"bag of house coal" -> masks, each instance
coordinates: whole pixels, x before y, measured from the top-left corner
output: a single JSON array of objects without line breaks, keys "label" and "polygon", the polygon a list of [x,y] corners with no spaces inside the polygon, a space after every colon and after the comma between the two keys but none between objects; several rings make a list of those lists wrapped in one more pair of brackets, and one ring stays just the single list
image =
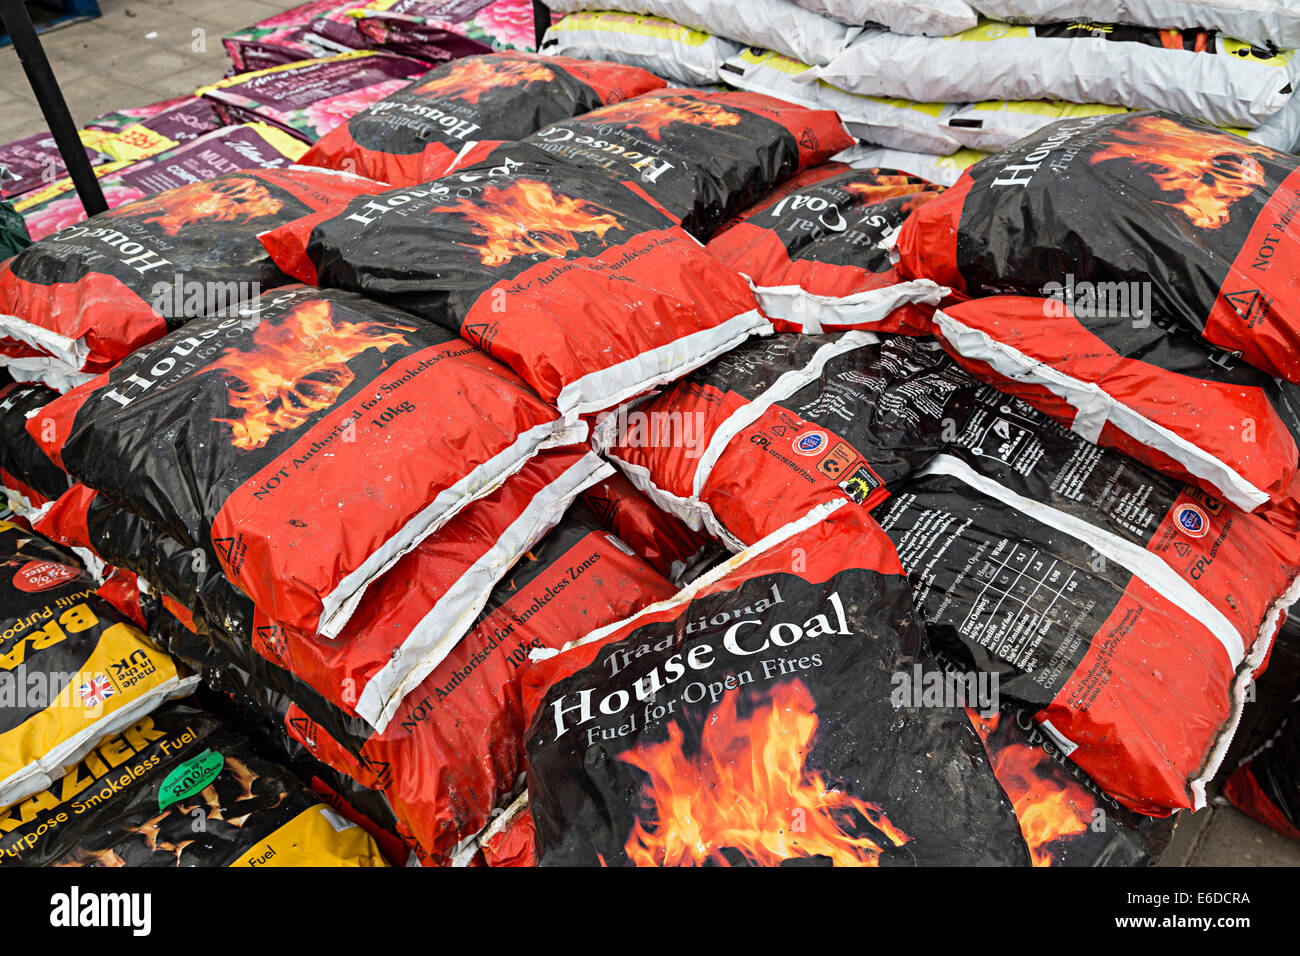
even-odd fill
[{"label": "bag of house coal", "polygon": [[987,749],[996,778],[1014,805],[1021,832],[1035,867],[1132,867],[1152,864],[1160,857],[1172,838],[1177,817],[1155,818],[1132,812],[1106,793],[1063,754],[1063,750],[1033,721],[1033,711],[1009,702],[987,715],[968,708],[967,713]]},{"label": "bag of house coal", "polygon": [[1163,29],[1174,28],[1189,30],[1200,28],[1218,31],[1262,47],[1270,45],[1285,49],[1300,47],[1300,11],[1288,0],[1258,0],[1244,4],[1236,0],[975,0],[973,6],[988,17],[1020,23],[1058,22],[1082,18]]},{"label": "bag of house coal", "polygon": [[875,507],[898,481],[920,468],[949,441],[957,423],[964,422],[980,386],[952,363],[933,341],[850,332],[837,335],[778,335],[741,346],[648,403],[607,416],[594,433],[599,446],[650,499],[694,527],[707,530],[738,551],[826,501],[847,499],[864,510]]},{"label": "bag of house coal", "polygon": [[894,675],[938,666],[929,656],[925,631],[912,609],[909,588],[892,547],[871,520],[847,503],[832,503],[777,532],[668,600],[593,633],[571,649],[533,663],[524,674],[524,704],[532,716],[526,739],[529,799],[539,865],[856,865],[1029,864],[1011,804],[998,784],[978,736],[960,707],[897,700]]},{"label": "bag of house coal", "polygon": [[765,196],[784,180],[849,148],[855,141],[834,111],[804,108],[763,94],[672,89],[648,93],[574,118],[550,124],[523,140],[564,162],[638,186],[696,237],[705,240],[720,224]]},{"label": "bag of house coal", "polygon": [[850,25],[879,24],[896,33],[941,36],[958,33],[976,25],[978,17],[974,9],[963,0],[794,0],[802,7]]},{"label": "bag of house coal", "polygon": [[23,385],[12,383],[0,387],[0,485],[28,511],[54,501],[71,487],[70,477],[51,461],[27,431],[28,420],[36,417],[40,428],[40,410],[58,397],[57,393],[40,385]]},{"label": "bag of house coal", "polygon": [[[266,123],[250,123],[218,129],[148,159],[124,165],[111,164],[100,167],[100,185],[108,208],[113,209],[157,193],[241,170],[286,168],[298,159],[307,148],[303,142]],[[24,196],[20,202],[22,213],[34,240],[43,238],[86,219],[85,210],[70,178],[65,178],[47,189]]]},{"label": "bag of house coal", "polygon": [[249,170],[183,186],[96,216],[37,242],[0,267],[0,364],[13,359],[43,361],[67,376],[94,374],[114,367],[123,357],[194,317],[225,313],[266,290],[290,281],[273,264],[256,236],[261,232],[378,187],[369,180],[319,169]]},{"label": "bag of house coal", "polygon": [[894,149],[944,155],[957,151],[961,143],[945,128],[945,120],[960,109],[956,104],[920,103],[902,99],[863,96],[838,89],[814,78],[816,72],[810,66],[773,51],[748,49],[730,58],[722,68],[722,81],[738,88],[771,96],[811,108],[837,111],[850,133],[861,140]]},{"label": "bag of house coal", "polygon": [[[112,505],[96,492],[77,485],[42,514],[38,522],[41,531],[91,561],[130,567],[158,593],[164,606],[194,633],[172,633],[184,642],[167,648],[199,670],[222,669],[228,660],[266,686],[290,697],[337,734],[366,740],[372,732],[357,714],[383,725],[388,720],[377,713],[392,706],[445,656],[468,628],[496,579],[532,546],[587,483],[597,479],[609,469],[580,448],[542,452],[490,496],[470,504],[434,536],[423,541],[369,589],[356,616],[336,642],[283,626],[258,610],[246,596],[232,585],[201,549],[190,551],[139,517]],[[305,681],[313,678],[329,700]],[[355,733],[346,730],[350,722],[363,728]]]},{"label": "bag of house coal", "polygon": [[957,360],[981,379],[1036,406],[1089,441],[1119,450],[1160,471],[1190,482],[1244,510],[1268,512],[1282,527],[1297,528],[1297,443],[1300,439],[1300,387],[1279,382],[1227,353],[1176,329],[1167,329],[1148,319],[1150,287],[1141,279],[1131,283],[1073,283],[1074,302],[1025,296],[995,296],[943,307],[935,314],[934,333]]},{"label": "bag of house coal", "polygon": [[257,754],[242,733],[207,712],[185,704],[171,704],[122,726],[71,767],[61,782],[9,808],[0,820],[0,865],[121,867],[126,866],[323,867],[388,865],[371,836],[327,806],[289,770]]},{"label": "bag of house coal", "polygon": [[1150,294],[1150,323],[1181,328],[1275,376],[1300,382],[1300,317],[1287,290],[1300,271],[1300,242],[1291,226],[1300,183],[1300,160],[1172,114],[1141,112],[1123,115],[1082,117],[1057,123],[967,170],[957,186],[912,219],[899,237],[900,269],[912,278],[924,276],[971,297],[1006,292],[1047,296],[1066,283],[1136,283]]},{"label": "bag of house coal", "polygon": [[734,40],[746,46],[774,50],[807,63],[824,65],[842,52],[861,31],[859,26],[849,26],[816,14],[788,0],[552,0],[549,6],[557,12],[570,13],[587,10],[609,10],[658,16],[695,29]]},{"label": "bag of house coal", "polygon": [[608,472],[601,460],[582,448],[542,452],[491,494],[467,506],[401,558],[371,585],[350,621],[334,640],[305,629],[286,626],[260,610],[217,574],[205,582],[201,603],[211,623],[226,633],[231,641],[286,669],[338,709],[383,732],[406,699],[453,652],[489,600],[492,589],[554,524],[579,492]]},{"label": "bag of house coal", "polygon": [[1291,706],[1275,733],[1263,747],[1243,761],[1224,783],[1224,795],[1242,812],[1286,836],[1300,840],[1300,696]]},{"label": "bag of house coal", "polygon": [[[526,725],[518,682],[532,650],[555,648],[675,594],[675,587],[629,551],[629,547],[603,529],[586,509],[578,505],[496,586],[474,627],[449,655],[403,702],[386,730],[366,738],[359,751],[363,784],[383,789],[426,863],[445,864],[490,821],[494,809],[512,793],[524,769],[523,736]],[[326,764],[347,766],[349,756],[319,734],[299,734],[300,741],[315,737],[311,748]],[[303,716],[291,709],[290,718]]]},{"label": "bag of house coal", "polygon": [[236,73],[245,73],[292,62],[366,48],[366,41],[355,28],[351,13],[366,7],[364,0],[343,3],[338,0],[313,0],[282,12],[224,36],[222,42]]},{"label": "bag of house coal", "polygon": [[[491,492],[545,446],[570,444],[579,436],[507,369],[453,334],[356,295],[290,286],[246,304],[236,316],[198,320],[135,353],[120,365],[46,407],[55,424],[51,441],[33,435],[74,477],[150,521],[189,548],[202,548],[258,606],[279,622],[337,636],[373,580],[468,503]],[[369,502],[359,517],[354,505]]]},{"label": "bag of house coal", "polygon": [[870,28],[816,75],[832,86],[863,95],[899,97],[920,102],[970,103],[991,100],[1055,99],[1168,111],[1218,125],[1249,128],[1262,124],[1286,105],[1300,72],[1300,61],[1292,50],[1258,47],[1204,29],[1160,30],[1081,20],[1022,26],[983,19],[977,26],[950,37],[907,36]]},{"label": "bag of house coal", "polygon": [[[232,586],[202,549],[189,550],[144,520],[79,484],[43,512],[37,523],[42,533],[92,560],[129,569],[150,583],[175,616],[199,615],[217,651],[270,686],[276,686],[328,723],[325,707],[383,729],[403,698],[447,657],[489,599],[491,588],[556,522],[580,492],[609,473],[611,468],[580,446],[541,452],[493,493],[469,505],[385,572],[371,587],[337,641],[284,626],[256,608],[244,594]],[[198,655],[182,654],[188,659],[205,660],[208,652],[200,645]]]},{"label": "bag of house coal", "polygon": [[903,279],[890,260],[890,250],[906,216],[942,192],[942,188],[897,170],[850,170],[791,190],[786,188],[744,213],[738,222],[718,232],[707,245],[709,252],[747,278],[763,311],[779,331],[816,333],[863,329],[882,331],[924,330],[946,290],[931,281]]},{"label": "bag of house coal", "polygon": [[604,526],[662,575],[676,583],[682,583],[697,576],[700,571],[726,556],[709,537],[687,527],[681,520],[656,506],[621,473],[615,473],[582,493],[582,501]]},{"label": "bag of house coal", "polygon": [[357,290],[452,330],[513,369],[541,396],[570,418],[608,408],[689,372],[752,336],[770,330],[743,278],[700,250],[699,244],[642,195],[598,173],[552,164],[530,147],[520,147],[524,161],[514,162],[508,146],[501,157],[422,185],[362,197],[336,213],[309,217],[261,236],[279,266],[304,281]]},{"label": "bag of house coal", "polygon": [[518,53],[505,53],[458,59],[425,74],[353,116],[315,143],[302,160],[304,164],[345,170],[396,186],[414,185],[444,175],[465,145],[476,140],[518,140],[553,122],[665,86],[663,81],[638,67]]},{"label": "bag of house coal", "polygon": [[1080,768],[1127,808],[1156,817],[1205,806],[1205,790],[1231,741],[1250,680],[1266,659],[1272,633],[1247,641],[1207,595],[1147,550],[1057,507],[1030,499],[982,476],[956,456],[940,456],[920,475],[902,483],[876,513],[911,579],[916,607],[932,640],[976,671],[998,675],[1000,697],[1032,708],[1035,721]]},{"label": "bag of house coal", "polygon": [[184,672],[121,615],[93,593],[98,583],[79,566],[61,562],[41,540],[9,523],[0,522],[0,688],[0,806],[7,806],[46,789],[109,735],[130,726],[167,699],[189,693],[197,679]]},{"label": "bag of house coal", "polygon": [[954,439],[944,450],[944,460],[962,462],[961,474],[984,491],[1012,502],[1038,502],[1051,511],[1051,520],[1066,524],[1100,549],[1103,543],[1139,574],[1175,575],[1169,586],[1193,590],[1219,617],[1197,616],[1205,623],[1222,629],[1225,621],[1245,648],[1274,640],[1290,606],[1300,597],[1300,554],[1295,533],[1275,527],[1266,520],[1146,467],[1124,455],[1098,447],[1030,406],[987,386],[968,407],[966,420],[953,422]]},{"label": "bag of house coal", "polygon": [[377,51],[358,50],[331,56],[288,63],[226,78],[197,90],[197,94],[210,100],[225,123],[268,122],[311,144],[363,109],[402,87],[409,79],[424,72],[427,66],[419,61]]},{"label": "bag of house coal", "polygon": [[186,547],[141,517],[120,507],[98,492],[75,482],[66,492],[34,516],[33,529],[77,554],[92,569],[106,566],[124,570],[149,582],[150,587],[194,610],[201,608],[200,595],[210,567],[206,551]]},{"label": "bag of house coal", "polygon": [[687,27],[663,18],[607,11],[578,12],[565,17],[548,30],[541,47],[541,53],[592,60],[608,60],[638,67],[685,86],[715,85],[723,80],[720,69],[729,58],[741,53],[741,46],[730,40]]}]

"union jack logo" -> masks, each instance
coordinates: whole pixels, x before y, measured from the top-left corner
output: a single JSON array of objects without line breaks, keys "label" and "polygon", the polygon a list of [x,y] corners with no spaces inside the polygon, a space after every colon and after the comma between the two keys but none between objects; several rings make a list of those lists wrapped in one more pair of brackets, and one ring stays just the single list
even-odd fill
[{"label": "union jack logo", "polygon": [[101,674],[94,677],[79,687],[80,697],[84,707],[95,707],[102,704],[115,693],[113,685],[107,676]]}]

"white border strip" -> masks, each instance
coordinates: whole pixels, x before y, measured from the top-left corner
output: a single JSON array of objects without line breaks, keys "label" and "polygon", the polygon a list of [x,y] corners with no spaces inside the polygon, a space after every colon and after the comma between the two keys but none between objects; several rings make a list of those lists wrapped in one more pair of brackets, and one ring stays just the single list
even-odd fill
[{"label": "white border strip", "polygon": [[652,388],[676,380],[738,346],[751,336],[772,334],[775,330],[757,309],[733,317],[715,326],[685,335],[663,345],[647,350],[614,365],[593,371],[566,384],[557,397],[556,406],[569,422],[579,416],[604,410],[623,403]]},{"label": "white border strip", "polygon": [[1248,513],[1267,503],[1270,495],[1255,486],[1225,462],[1117,400],[1098,385],[1072,378],[1058,369],[991,338],[988,334],[965,325],[939,309],[934,316],[940,335],[958,355],[982,362],[1004,378],[1045,387],[1074,407],[1078,411],[1071,429],[1082,437],[1097,444],[1104,424],[1108,422],[1141,444],[1169,456],[1193,475],[1214,487],[1225,498]]},{"label": "white border strip", "polygon": [[492,589],[527,551],[558,522],[578,494],[613,473],[613,467],[590,452],[536,494],[522,512],[489,549],[454,582],[395,649],[385,665],[366,682],[355,708],[358,715],[382,734],[407,695],[417,688],[445,659],[469,631],[485,605]]},{"label": "white border strip", "polygon": [[846,327],[879,324],[898,308],[908,304],[923,304],[937,306],[950,290],[926,279],[907,280],[892,285],[841,296],[828,296],[811,293],[799,285],[761,286],[745,275],[764,313],[769,317],[801,325],[804,334],[843,331]]},{"label": "white border strip", "polygon": [[318,634],[328,638],[337,638],[357,607],[369,585],[426,537],[443,525],[468,504],[491,493],[508,477],[518,471],[541,449],[575,443],[585,437],[585,425],[565,427],[561,420],[556,419],[534,427],[523,433],[509,446],[487,461],[474,468],[440,493],[430,503],[367,556],[357,567],[342,578],[329,593],[322,597]]}]

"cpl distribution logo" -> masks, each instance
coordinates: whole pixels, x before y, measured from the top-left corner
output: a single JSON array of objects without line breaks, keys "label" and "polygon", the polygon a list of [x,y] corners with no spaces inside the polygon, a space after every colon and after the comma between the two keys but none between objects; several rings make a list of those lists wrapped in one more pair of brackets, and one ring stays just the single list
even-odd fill
[{"label": "cpl distribution logo", "polygon": [[793,442],[793,449],[797,454],[805,456],[813,456],[823,452],[828,442],[828,436],[822,431],[807,431],[796,437]]},{"label": "cpl distribution logo", "polygon": [[1192,538],[1202,538],[1209,532],[1209,520],[1205,512],[1197,506],[1192,504],[1184,504],[1175,509],[1175,522],[1182,532]]}]

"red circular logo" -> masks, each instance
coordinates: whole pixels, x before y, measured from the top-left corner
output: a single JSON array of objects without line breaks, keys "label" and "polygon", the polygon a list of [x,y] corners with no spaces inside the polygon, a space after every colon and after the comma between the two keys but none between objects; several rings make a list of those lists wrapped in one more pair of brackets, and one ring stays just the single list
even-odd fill
[{"label": "red circular logo", "polygon": [[19,590],[29,593],[39,592],[52,589],[78,577],[81,573],[78,569],[54,562],[33,560],[22,566],[13,576],[13,584]]}]

